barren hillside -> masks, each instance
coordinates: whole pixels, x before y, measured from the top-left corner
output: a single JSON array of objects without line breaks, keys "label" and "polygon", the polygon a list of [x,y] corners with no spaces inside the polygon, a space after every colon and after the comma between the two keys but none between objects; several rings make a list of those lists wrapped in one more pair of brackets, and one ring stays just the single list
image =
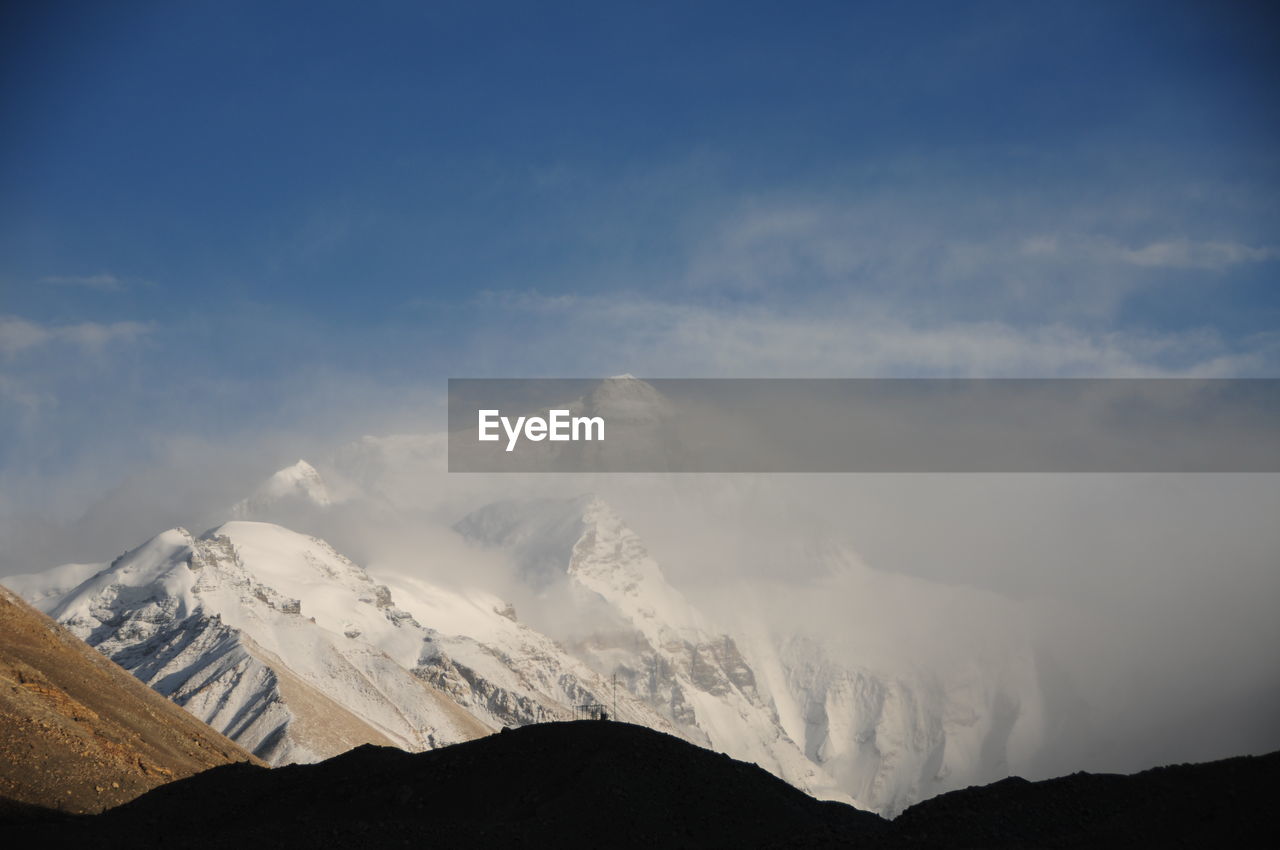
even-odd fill
[{"label": "barren hillside", "polygon": [[0,587],[0,768],[0,810],[21,808],[18,804],[31,804],[71,812],[94,812],[123,803],[163,783],[219,765],[241,761],[258,761],[243,749],[158,694],[4,588]]}]

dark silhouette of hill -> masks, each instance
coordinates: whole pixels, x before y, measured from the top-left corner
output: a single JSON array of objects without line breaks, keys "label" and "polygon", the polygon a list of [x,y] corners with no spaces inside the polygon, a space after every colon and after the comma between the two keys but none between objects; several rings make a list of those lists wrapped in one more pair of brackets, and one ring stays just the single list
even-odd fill
[{"label": "dark silhouette of hill", "polygon": [[72,812],[95,812],[128,801],[159,785],[223,764],[254,759],[249,753],[151,689],[57,623],[0,586],[0,818],[13,819],[37,814],[45,808]]},{"label": "dark silhouette of hill", "polygon": [[48,825],[32,832],[31,840],[74,840],[79,832],[99,846],[135,846],[139,836],[162,836],[184,847],[396,847],[410,844],[446,847],[695,847],[764,846],[800,836],[814,843],[876,835],[885,827],[881,818],[840,804],[819,802],[753,764],[740,762],[647,728],[614,722],[582,721],[531,726],[416,755],[392,748],[364,746],[316,765],[282,767],[271,770],[244,765],[224,766],[164,787],[101,816]]},{"label": "dark silhouette of hill", "polygon": [[947,793],[913,806],[892,822],[895,845],[906,847],[937,846],[988,848],[1022,847],[1280,847],[1280,810],[1275,801],[1280,788],[1280,751],[1263,756],[1245,756],[1207,763],[1161,767],[1130,775],[1080,773],[1034,783],[1014,776],[989,785]]},{"label": "dark silhouette of hill", "polygon": [[926,847],[1267,846],[1263,839],[1275,836],[1276,817],[1270,805],[1280,774],[1280,754],[1158,769],[1130,777],[1077,775],[1035,784],[1015,779],[945,795],[913,807],[892,823],[841,804],[818,802],[759,768],[642,727],[612,722],[584,721],[531,726],[421,754],[367,745],[317,765],[265,769],[245,764],[223,766],[162,787],[103,815],[11,824],[2,832],[24,838],[32,846],[134,847],[157,841],[190,848],[291,847]]}]

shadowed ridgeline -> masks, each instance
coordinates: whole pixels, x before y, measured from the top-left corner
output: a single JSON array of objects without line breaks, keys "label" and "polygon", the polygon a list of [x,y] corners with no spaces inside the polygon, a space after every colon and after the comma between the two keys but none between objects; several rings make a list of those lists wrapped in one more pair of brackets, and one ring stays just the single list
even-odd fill
[{"label": "shadowed ridgeline", "polygon": [[441,846],[446,847],[1061,847],[1207,845],[1264,846],[1278,834],[1270,798],[1280,776],[1280,754],[1155,769],[1131,777],[1081,774],[1033,784],[1017,778],[948,794],[917,805],[892,822],[844,805],[815,800],[761,769],[643,727],[614,722],[582,721],[534,725],[421,754],[367,745],[319,764],[267,770],[244,764],[224,766],[163,787],[103,815],[60,822],[23,824],[24,838],[34,842],[77,842],[91,837],[96,847],[134,847],[140,835],[166,835],[189,847]]}]

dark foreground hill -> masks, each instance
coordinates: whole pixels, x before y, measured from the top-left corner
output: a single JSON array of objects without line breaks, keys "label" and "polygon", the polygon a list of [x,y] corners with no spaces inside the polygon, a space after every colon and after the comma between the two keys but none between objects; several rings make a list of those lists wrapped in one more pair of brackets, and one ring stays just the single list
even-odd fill
[{"label": "dark foreground hill", "polygon": [[880,818],[840,804],[819,802],[760,768],[642,727],[612,721],[539,724],[428,752],[412,754],[393,748],[364,746],[316,765],[264,769],[245,765],[224,766],[164,787],[104,815],[50,826],[30,837],[71,841],[78,831],[99,846],[136,846],[140,836],[163,836],[183,847],[421,847],[599,847],[762,846],[797,837],[810,844],[878,835],[885,825]]},{"label": "dark foreground hill", "polygon": [[71,812],[94,812],[128,801],[159,785],[223,764],[254,759],[248,752],[152,690],[58,624],[0,586],[0,816],[10,817],[42,807]]},{"label": "dark foreground hill", "polygon": [[1035,783],[1017,777],[945,794],[912,806],[891,823],[895,847],[959,846],[979,848],[1020,847],[1280,847],[1280,752],[1256,757],[1245,756],[1208,763],[1161,767],[1130,775],[1080,773]]},{"label": "dark foreground hill", "polygon": [[945,795],[912,808],[893,823],[839,804],[816,801],[759,768],[635,725],[592,721],[536,725],[417,755],[368,745],[317,765],[264,769],[245,764],[220,767],[162,787],[103,815],[23,823],[0,830],[36,846],[131,847],[157,845],[212,848],[271,847],[811,847],[1266,846],[1276,835],[1272,801],[1280,774],[1280,755],[1159,769],[1130,777],[1077,775],[1040,783],[1011,780]]}]

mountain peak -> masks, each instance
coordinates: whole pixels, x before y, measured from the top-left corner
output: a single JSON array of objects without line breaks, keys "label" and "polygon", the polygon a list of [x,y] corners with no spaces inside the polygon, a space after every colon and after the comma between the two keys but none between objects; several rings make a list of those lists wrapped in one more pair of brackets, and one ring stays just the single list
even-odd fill
[{"label": "mountain peak", "polygon": [[464,518],[454,528],[465,537],[484,546],[506,548],[523,579],[539,590],[567,580],[599,596],[644,630],[649,628],[656,635],[661,624],[681,628],[695,625],[699,620],[682,595],[669,584],[640,538],[602,497],[591,492],[576,497],[560,499],[507,500],[483,507]]},{"label": "mountain peak", "polygon": [[332,501],[327,485],[316,468],[304,459],[299,459],[295,464],[276,471],[259,489],[263,494],[281,498],[291,495],[300,495],[321,506],[328,506]]},{"label": "mountain peak", "polygon": [[334,503],[330,490],[320,473],[306,459],[299,459],[296,463],[278,470],[259,485],[250,496],[233,505],[229,513],[236,519],[250,519],[270,512],[274,509],[289,503],[299,503],[326,509]]}]

